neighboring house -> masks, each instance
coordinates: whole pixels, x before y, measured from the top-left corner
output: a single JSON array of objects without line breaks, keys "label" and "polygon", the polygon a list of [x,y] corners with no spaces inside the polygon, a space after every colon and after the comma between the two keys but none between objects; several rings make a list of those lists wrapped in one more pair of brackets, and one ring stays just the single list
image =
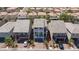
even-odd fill
[{"label": "neighboring house", "polygon": [[6,17],[8,13],[6,12],[0,12],[0,20],[2,20]]},{"label": "neighboring house", "polygon": [[40,11],[42,8],[40,7],[36,7],[36,11]]},{"label": "neighboring house", "polygon": [[79,47],[79,24],[67,23],[65,23],[67,29],[70,34],[71,34],[70,39],[73,39],[75,44]]},{"label": "neighboring house", "polygon": [[33,36],[35,41],[38,42],[43,42],[46,38],[47,40],[47,23],[46,19],[34,19],[33,30]]},{"label": "neighboring house", "polygon": [[5,16],[5,20],[12,21],[16,21],[18,13],[19,12],[11,12],[13,13],[8,13],[6,17]]},{"label": "neighboring house", "polygon": [[62,42],[63,43],[68,43],[67,32],[64,22],[65,21],[57,20],[53,20],[48,24],[48,28],[50,32],[51,38],[53,41],[53,42],[58,43]]},{"label": "neighboring house", "polygon": [[29,9],[29,7],[25,7],[21,10],[24,12],[27,12]]},{"label": "neighboring house", "polygon": [[24,43],[24,41],[27,41],[30,37],[31,28],[30,24],[30,20],[17,20],[15,24],[15,28],[14,28],[13,32],[15,39],[18,43]]},{"label": "neighboring house", "polygon": [[73,38],[79,38],[79,24],[67,23],[65,23],[67,29],[71,35],[71,38],[75,39]]},{"label": "neighboring house", "polygon": [[46,13],[44,12],[38,12],[38,16],[42,16],[40,17],[45,16],[46,16]]},{"label": "neighboring house", "polygon": [[47,14],[49,15],[51,20],[58,20],[58,17],[56,13],[51,12]]},{"label": "neighboring house", "polygon": [[53,8],[52,7],[48,7],[49,12],[50,11],[53,11]]},{"label": "neighboring house", "polygon": [[33,16],[33,17],[37,16],[36,12],[32,12],[27,15],[29,16]]},{"label": "neighboring house", "polygon": [[20,11],[17,16],[17,19],[21,20],[19,19],[24,20],[27,18],[27,13],[22,11]]},{"label": "neighboring house", "polygon": [[4,39],[7,37],[12,35],[13,30],[15,23],[16,22],[8,22],[6,23],[0,27],[0,42],[4,42]]},{"label": "neighboring house", "polygon": [[19,12],[21,10],[17,7],[10,7],[5,10],[10,13],[13,12]]}]

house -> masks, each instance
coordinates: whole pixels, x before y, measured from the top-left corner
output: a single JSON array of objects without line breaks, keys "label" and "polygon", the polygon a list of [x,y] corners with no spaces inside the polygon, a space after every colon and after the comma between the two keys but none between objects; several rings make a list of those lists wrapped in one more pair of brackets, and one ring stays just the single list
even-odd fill
[{"label": "house", "polygon": [[19,43],[24,43],[24,41],[27,41],[30,37],[31,28],[30,24],[30,20],[17,20],[15,24],[15,27],[13,31],[13,36],[14,34],[15,40]]},{"label": "house", "polygon": [[18,12],[11,12],[13,13],[8,13],[4,20],[13,21],[15,21],[17,18]]},{"label": "house", "polygon": [[10,13],[11,12],[19,12],[21,10],[17,7],[9,7],[5,10]]},{"label": "house", "polygon": [[51,20],[58,20],[58,17],[56,13],[51,12],[47,14],[49,15]]},{"label": "house", "polygon": [[46,16],[46,13],[44,12],[38,12],[38,16]]},{"label": "house", "polygon": [[37,15],[36,12],[32,12],[27,15],[29,16],[33,16],[33,17]]},{"label": "house", "polygon": [[0,27],[0,42],[4,42],[4,39],[7,37],[11,36],[12,34],[15,22],[8,22],[6,23]]},{"label": "house", "polygon": [[24,20],[27,18],[27,12],[20,11],[17,16],[17,19],[21,20],[19,19]]},{"label": "house", "polygon": [[74,13],[75,13],[79,12],[79,9],[74,7],[71,7],[70,10]]},{"label": "house", "polygon": [[4,19],[7,15],[9,13],[5,12],[0,12],[0,20]]},{"label": "house", "polygon": [[68,41],[67,35],[67,31],[65,26],[64,21],[58,20],[53,20],[48,24],[48,28],[50,32],[51,38],[52,41],[53,39],[53,42],[58,43],[62,42],[63,43],[67,43]]},{"label": "house", "polygon": [[39,11],[43,9],[40,7],[36,7],[36,11]]},{"label": "house", "polygon": [[65,23],[67,29],[71,35],[71,38],[75,39],[73,38],[79,38],[79,24],[67,23]]},{"label": "house", "polygon": [[34,23],[32,29],[33,27],[33,37],[36,42],[43,42],[46,38],[47,40],[47,23],[46,19],[34,19]]},{"label": "house", "polygon": [[53,11],[53,8],[52,7],[48,7],[49,12],[50,11]]},{"label": "house", "polygon": [[29,9],[29,7],[25,7],[21,10],[24,12],[28,11]]},{"label": "house", "polygon": [[70,39],[73,39],[75,45],[79,48],[79,24],[67,23],[65,23],[66,27],[68,31],[71,35],[70,34]]}]

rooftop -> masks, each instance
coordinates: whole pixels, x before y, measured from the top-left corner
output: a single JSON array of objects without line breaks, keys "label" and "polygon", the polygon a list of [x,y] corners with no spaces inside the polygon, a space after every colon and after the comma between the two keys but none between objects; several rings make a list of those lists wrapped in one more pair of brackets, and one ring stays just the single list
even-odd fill
[{"label": "rooftop", "polygon": [[67,32],[66,29],[64,22],[65,21],[57,20],[52,20],[48,25],[48,29],[49,29],[51,33],[66,33]]},{"label": "rooftop", "polygon": [[13,29],[15,22],[8,22],[6,23],[0,27],[0,32],[9,32]]},{"label": "rooftop", "polygon": [[79,24],[67,23],[65,23],[67,29],[72,33],[79,33]]},{"label": "rooftop", "polygon": [[27,13],[25,12],[19,12],[17,17],[20,18],[26,18]]},{"label": "rooftop", "polygon": [[0,16],[3,16],[4,14],[4,16],[8,14],[7,12],[0,12]]},{"label": "rooftop", "polygon": [[55,13],[52,12],[48,13],[50,16],[57,16],[57,14]]},{"label": "rooftop", "polygon": [[43,15],[43,16],[47,14],[44,12],[38,12],[38,15]]},{"label": "rooftop", "polygon": [[11,12],[13,13],[8,13],[8,15],[13,15],[11,16],[16,15],[19,13],[17,12]]},{"label": "rooftop", "polygon": [[17,20],[15,24],[15,27],[13,32],[19,33],[20,32],[29,32],[30,22],[30,20]]},{"label": "rooftop", "polygon": [[27,15],[31,16],[35,16],[38,15],[34,12],[32,12]]},{"label": "rooftop", "polygon": [[11,7],[7,8],[7,11],[14,10],[18,8],[16,7]]},{"label": "rooftop", "polygon": [[46,27],[47,25],[47,21],[44,19],[34,19],[33,29],[35,27]]}]

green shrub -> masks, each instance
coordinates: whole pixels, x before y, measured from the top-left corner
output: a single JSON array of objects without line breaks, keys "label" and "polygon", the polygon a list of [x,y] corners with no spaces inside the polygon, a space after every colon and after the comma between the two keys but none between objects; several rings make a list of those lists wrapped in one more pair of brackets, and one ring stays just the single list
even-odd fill
[{"label": "green shrub", "polygon": [[11,37],[6,37],[5,40],[5,44],[9,46],[13,46],[14,43]]}]

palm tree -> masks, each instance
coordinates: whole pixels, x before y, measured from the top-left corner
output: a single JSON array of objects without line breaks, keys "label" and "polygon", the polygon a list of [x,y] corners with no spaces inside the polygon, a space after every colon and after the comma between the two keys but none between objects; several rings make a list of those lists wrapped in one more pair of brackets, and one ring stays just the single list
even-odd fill
[{"label": "palm tree", "polygon": [[36,41],[32,40],[31,39],[31,44],[33,48],[35,46],[34,42]]},{"label": "palm tree", "polygon": [[27,12],[27,15],[31,12],[33,11],[29,8],[28,9],[26,12]]},{"label": "palm tree", "polygon": [[48,15],[47,15],[46,14],[45,19],[50,21],[49,18],[50,20],[50,16]]},{"label": "palm tree", "polygon": [[68,43],[70,47],[73,47],[73,44],[74,40],[72,39],[70,39]]},{"label": "palm tree", "polygon": [[46,14],[45,19],[47,19],[50,23],[50,17],[49,13],[50,13],[47,7],[45,11]]},{"label": "palm tree", "polygon": [[17,46],[17,45],[12,38],[13,37],[6,37],[5,40],[5,44],[9,47],[16,48]]},{"label": "palm tree", "polygon": [[46,9],[45,11],[46,13],[47,16],[49,12],[47,8]]},{"label": "palm tree", "polygon": [[48,42],[45,38],[44,43],[47,49],[49,49],[48,44]]},{"label": "palm tree", "polygon": [[53,43],[53,48],[56,48],[56,44],[54,40]]},{"label": "palm tree", "polygon": [[35,11],[37,18],[38,16],[38,12],[39,12],[36,8],[38,7],[33,7],[35,8],[34,13]]},{"label": "palm tree", "polygon": [[5,43],[8,47],[12,47],[14,44],[14,43],[11,37],[6,37],[5,39]]},{"label": "palm tree", "polygon": [[31,47],[30,46],[34,47],[35,46],[34,41],[34,40],[29,39],[27,42],[27,47]]},{"label": "palm tree", "polygon": [[36,16],[38,17],[38,11],[34,11],[36,12]]}]

